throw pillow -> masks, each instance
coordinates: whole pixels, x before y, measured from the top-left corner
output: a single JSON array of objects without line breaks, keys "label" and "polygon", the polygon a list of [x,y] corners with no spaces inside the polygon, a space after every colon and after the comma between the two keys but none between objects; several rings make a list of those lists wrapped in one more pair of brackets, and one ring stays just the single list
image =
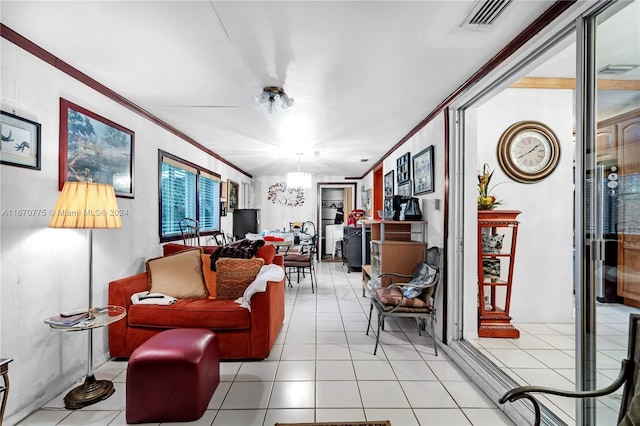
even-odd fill
[{"label": "throw pillow", "polygon": [[276,252],[276,247],[271,244],[265,244],[259,248],[256,253],[256,257],[264,259],[264,265],[272,264],[274,260]]},{"label": "throw pillow", "polygon": [[374,297],[390,309],[402,301],[402,307],[421,308],[431,307],[431,302],[429,301],[425,302],[422,298],[408,298],[406,297],[402,298],[402,292],[397,288],[378,287],[374,289]]},{"label": "throw pillow", "polygon": [[217,260],[221,258],[239,258],[248,259],[256,256],[257,250],[265,244],[264,240],[252,240],[244,239],[219,248],[211,254],[211,268],[215,271],[217,267]]},{"label": "throw pillow", "polygon": [[202,251],[199,247],[171,255],[146,261],[146,268],[148,276],[149,290],[152,293],[159,293],[176,298],[191,298],[191,299],[207,297],[207,289],[204,283],[201,257]]},{"label": "throw pillow", "polygon": [[207,297],[210,299],[215,299],[217,292],[216,288],[217,284],[217,276],[216,272],[212,271],[210,263],[211,261],[210,254],[203,253],[205,254],[201,254],[202,266],[202,270],[205,284],[207,288],[209,296]]},{"label": "throw pillow", "polygon": [[255,279],[261,268],[264,264],[264,260],[260,258],[243,259],[237,258],[222,258],[217,261],[216,270],[217,268],[217,283],[216,290],[218,299],[236,299],[242,296],[245,290]]}]

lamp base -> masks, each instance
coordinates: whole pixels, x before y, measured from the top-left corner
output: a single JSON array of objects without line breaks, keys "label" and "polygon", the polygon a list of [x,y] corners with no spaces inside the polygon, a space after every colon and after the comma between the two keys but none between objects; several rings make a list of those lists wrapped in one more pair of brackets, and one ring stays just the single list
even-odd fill
[{"label": "lamp base", "polygon": [[112,382],[107,380],[96,380],[94,375],[86,376],[83,384],[71,390],[64,398],[65,408],[70,409],[78,409],[98,402],[109,398],[115,391]]}]

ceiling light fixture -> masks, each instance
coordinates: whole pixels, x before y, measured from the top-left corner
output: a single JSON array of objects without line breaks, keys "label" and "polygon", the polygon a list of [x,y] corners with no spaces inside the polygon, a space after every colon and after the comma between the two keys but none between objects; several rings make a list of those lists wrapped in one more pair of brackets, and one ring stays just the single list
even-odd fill
[{"label": "ceiling light fixture", "polygon": [[291,172],[287,173],[287,187],[294,188],[312,188],[312,176],[310,173],[302,172],[300,170],[300,159],[303,154],[301,153],[297,153],[298,159],[298,172]]},{"label": "ceiling light fixture", "polygon": [[633,70],[639,67],[639,64],[609,64],[597,71],[602,74],[608,74],[619,75]]},{"label": "ceiling light fixture", "polygon": [[280,100],[282,109],[286,109],[290,107],[294,104],[294,99],[288,96],[285,92],[281,87],[273,86],[268,86],[263,88],[263,90],[257,99],[258,103],[263,104],[267,103],[267,108],[269,113],[272,113],[275,108],[276,97]]}]

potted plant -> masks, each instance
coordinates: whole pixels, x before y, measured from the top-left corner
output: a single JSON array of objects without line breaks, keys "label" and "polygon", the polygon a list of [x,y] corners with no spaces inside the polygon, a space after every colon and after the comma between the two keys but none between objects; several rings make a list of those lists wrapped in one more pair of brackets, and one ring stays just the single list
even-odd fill
[{"label": "potted plant", "polygon": [[488,164],[486,163],[482,166],[482,170],[478,170],[478,195],[477,200],[478,210],[494,210],[497,206],[502,204],[502,200],[497,200],[495,196],[491,193],[490,182],[494,171],[490,169]]}]

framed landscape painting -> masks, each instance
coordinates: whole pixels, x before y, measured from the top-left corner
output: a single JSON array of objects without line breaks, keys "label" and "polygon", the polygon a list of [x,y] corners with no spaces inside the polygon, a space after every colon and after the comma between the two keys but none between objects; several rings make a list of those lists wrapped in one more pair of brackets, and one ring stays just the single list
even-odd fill
[{"label": "framed landscape painting", "polygon": [[101,183],[113,185],[117,197],[134,198],[134,132],[65,99],[60,98],[60,110],[59,189],[61,190],[66,181],[75,181]]},{"label": "framed landscape painting", "polygon": [[3,111],[1,113],[1,130],[0,163],[20,167],[28,168],[37,170],[41,169],[40,151],[41,137],[41,126],[40,124]]}]

